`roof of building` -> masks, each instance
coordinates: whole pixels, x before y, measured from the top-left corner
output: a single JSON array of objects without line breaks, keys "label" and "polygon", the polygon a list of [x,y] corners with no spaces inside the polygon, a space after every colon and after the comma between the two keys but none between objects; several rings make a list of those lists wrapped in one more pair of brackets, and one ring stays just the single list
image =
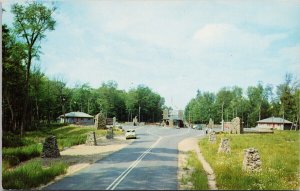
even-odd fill
[{"label": "roof of building", "polygon": [[[68,112],[70,113],[66,113],[65,116],[70,118],[71,117],[87,118],[92,118],[94,117],[86,113],[82,112]],[[60,115],[60,117],[64,117],[64,115]]]},{"label": "roof of building", "polygon": [[271,117],[264,119],[256,122],[259,123],[278,123],[280,124],[285,123],[286,125],[286,123],[290,124],[293,123],[289,121],[279,117]]}]

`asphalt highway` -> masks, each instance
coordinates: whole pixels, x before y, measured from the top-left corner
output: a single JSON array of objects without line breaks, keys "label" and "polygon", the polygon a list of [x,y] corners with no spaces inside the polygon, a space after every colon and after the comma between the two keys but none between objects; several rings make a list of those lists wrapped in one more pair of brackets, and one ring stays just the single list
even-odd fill
[{"label": "asphalt highway", "polygon": [[107,156],[93,164],[44,188],[46,190],[146,190],[177,190],[177,161],[178,151],[177,146],[180,141],[188,137],[203,136],[204,131],[187,128],[178,129],[174,128],[153,126],[129,127],[128,126],[123,128],[126,129],[131,128],[136,129],[137,139],[126,147],[119,151]]}]

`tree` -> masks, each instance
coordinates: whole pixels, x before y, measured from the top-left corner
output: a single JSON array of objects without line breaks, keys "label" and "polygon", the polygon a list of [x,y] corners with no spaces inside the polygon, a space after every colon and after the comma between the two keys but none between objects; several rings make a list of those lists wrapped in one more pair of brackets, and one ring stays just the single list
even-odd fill
[{"label": "tree", "polygon": [[42,40],[45,36],[46,31],[50,30],[54,30],[55,22],[52,17],[53,11],[54,13],[55,8],[50,9],[45,6],[41,3],[37,2],[33,2],[26,5],[14,4],[12,6],[12,12],[14,15],[14,22],[13,22],[15,33],[19,36],[20,40],[24,42],[26,55],[25,64],[26,68],[25,79],[25,98],[23,108],[23,114],[21,126],[21,134],[22,136],[26,121],[26,115],[28,104],[30,74],[31,72],[32,59],[39,57],[39,51],[40,47],[37,43]]},{"label": "tree", "polygon": [[16,41],[16,37],[6,25],[2,25],[2,49],[3,77],[2,75],[3,83],[3,96],[2,100],[3,106],[3,130],[9,130],[16,131],[18,126],[20,125],[20,120],[22,112],[21,108],[19,106],[23,103],[24,99],[24,81],[25,77],[24,73],[26,68],[22,64],[23,60],[26,56],[24,49],[24,45],[21,43]]}]

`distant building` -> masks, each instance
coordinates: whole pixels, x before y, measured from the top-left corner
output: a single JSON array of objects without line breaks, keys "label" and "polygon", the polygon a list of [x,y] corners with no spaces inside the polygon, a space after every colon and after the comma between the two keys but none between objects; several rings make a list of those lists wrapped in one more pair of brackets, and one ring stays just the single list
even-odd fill
[{"label": "distant building", "polygon": [[281,130],[289,130],[291,128],[292,124],[293,123],[289,121],[279,117],[271,117],[258,121],[257,122],[258,125],[256,126],[259,128],[269,128]]},{"label": "distant building", "polygon": [[73,124],[86,125],[93,125],[94,123],[94,117],[86,113],[82,112],[69,112],[71,113],[66,113],[65,115],[60,115],[58,118],[60,123],[64,123],[64,116],[65,116],[65,123]]},{"label": "distant building", "polygon": [[180,127],[184,127],[183,120],[183,111],[181,110],[171,110],[165,109],[163,112],[163,123],[168,126],[171,127],[177,126]]}]

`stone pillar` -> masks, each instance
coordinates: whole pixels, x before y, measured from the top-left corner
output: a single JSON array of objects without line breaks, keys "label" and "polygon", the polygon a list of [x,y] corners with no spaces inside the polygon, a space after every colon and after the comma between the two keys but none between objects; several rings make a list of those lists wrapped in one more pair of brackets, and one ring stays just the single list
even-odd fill
[{"label": "stone pillar", "polygon": [[239,117],[235,117],[237,118],[232,119],[231,123],[231,127],[229,128],[231,128],[230,133],[237,134],[241,134],[243,133],[243,129],[241,125],[241,122]]},{"label": "stone pillar", "polygon": [[106,137],[108,139],[113,139],[114,137],[113,128],[111,128],[107,130]]},{"label": "stone pillar", "polygon": [[222,138],[219,146],[218,153],[224,153],[228,154],[232,151],[231,150],[229,142],[229,139],[227,138]]},{"label": "stone pillar", "polygon": [[216,141],[216,135],[214,131],[213,131],[209,133],[209,139],[210,143],[215,143]]},{"label": "stone pillar", "polygon": [[95,132],[89,132],[87,135],[86,143],[84,144],[91,146],[96,146],[97,145],[96,136]]},{"label": "stone pillar", "polygon": [[174,127],[174,123],[173,119],[170,119],[169,122],[169,127]]},{"label": "stone pillar", "polygon": [[98,113],[95,117],[95,127],[98,129],[105,129],[106,127],[106,119],[103,113],[102,112]]},{"label": "stone pillar", "polygon": [[208,126],[208,128],[212,129],[214,127],[214,123],[212,119],[210,118]]},{"label": "stone pillar", "polygon": [[249,149],[244,149],[244,153],[243,168],[244,171],[254,172],[258,172],[261,171],[261,166],[262,162],[261,162],[259,153],[257,149],[253,148],[247,148]]},{"label": "stone pillar", "polygon": [[116,124],[116,117],[113,117],[113,126],[117,125]]},{"label": "stone pillar", "polygon": [[60,157],[60,154],[57,143],[57,140],[55,136],[48,136],[45,140],[44,145],[43,143],[42,158],[56,158]]},{"label": "stone pillar", "polygon": [[135,126],[139,125],[138,124],[137,116],[135,116],[133,120],[133,125]]}]

